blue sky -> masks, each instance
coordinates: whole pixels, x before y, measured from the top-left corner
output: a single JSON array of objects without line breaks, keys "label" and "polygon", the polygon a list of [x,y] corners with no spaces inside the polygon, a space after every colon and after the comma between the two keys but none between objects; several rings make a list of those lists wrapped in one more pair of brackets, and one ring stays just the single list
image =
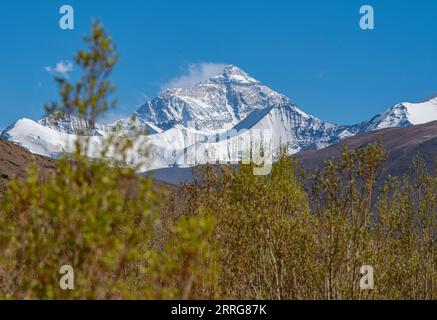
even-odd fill
[{"label": "blue sky", "polygon": [[[23,117],[37,119],[42,115],[44,103],[57,98],[57,90],[46,67],[54,67],[58,61],[71,60],[77,49],[83,47],[82,38],[89,30],[93,18],[100,18],[118,45],[121,59],[112,78],[119,88],[116,95],[119,101],[119,108],[112,113],[111,117],[127,114],[133,111],[148,98],[155,96],[166,83],[184,74],[189,65],[196,63],[220,63],[235,64],[270,87],[289,96],[304,111],[322,119],[338,123],[354,123],[368,118],[399,102],[422,100],[437,92],[437,2],[429,0],[411,1],[389,0],[372,1],[338,0],[251,1],[235,0],[208,1],[118,0],[105,1],[91,0],[25,0],[15,1],[7,0],[0,3],[0,129]],[[365,32],[359,28],[359,7],[364,4],[372,4],[375,10],[375,30]],[[64,4],[71,4],[75,10],[75,31],[64,31],[59,28],[59,7]]]}]

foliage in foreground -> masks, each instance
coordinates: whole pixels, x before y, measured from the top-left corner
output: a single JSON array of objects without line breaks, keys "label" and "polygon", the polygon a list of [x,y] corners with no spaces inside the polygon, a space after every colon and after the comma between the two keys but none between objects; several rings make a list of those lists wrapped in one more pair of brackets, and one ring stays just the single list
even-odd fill
[{"label": "foliage in foreground", "polygon": [[[185,188],[186,203],[185,214],[196,214],[199,210],[217,216],[215,235],[221,259],[219,296],[223,298],[254,299],[435,299],[437,295],[437,243],[437,173],[430,174],[418,157],[413,163],[409,174],[400,178],[390,178],[381,187],[377,180],[386,156],[381,144],[374,144],[355,151],[344,150],[342,157],[335,161],[328,161],[325,168],[303,179],[298,166],[292,159],[283,155],[274,166],[271,175],[266,177],[253,176],[251,166],[243,166],[238,170],[232,171],[227,168],[220,174],[210,168],[206,170],[205,178]],[[369,265],[374,268],[375,286],[373,290],[360,290],[360,266]]]},{"label": "foliage in foreground", "polygon": [[[164,224],[161,218],[159,207],[163,194],[152,185],[151,179],[138,177],[135,171],[144,164],[137,161],[134,166],[129,168],[125,165],[133,153],[145,151],[135,146],[136,134],[135,129],[125,136],[115,132],[103,138],[100,155],[92,159],[88,157],[91,144],[89,134],[93,132],[96,121],[114,104],[108,102],[113,89],[109,77],[118,57],[115,51],[115,46],[98,21],[93,25],[92,34],[85,39],[89,49],[77,53],[76,62],[83,72],[82,76],[74,85],[64,78],[56,78],[60,87],[61,101],[50,105],[48,109],[55,122],[60,117],[78,116],[83,122],[77,133],[81,138],[76,140],[73,154],[60,158],[55,171],[40,177],[35,168],[30,168],[26,180],[15,180],[10,183],[0,205],[0,297],[14,299],[79,299],[156,298],[191,298],[199,280],[203,279],[203,288],[208,288],[216,279],[212,271],[203,266],[205,261],[214,257],[205,248],[213,230],[214,218],[210,216],[183,217]],[[70,265],[74,271],[74,290],[63,290],[59,287],[61,266]]]}]

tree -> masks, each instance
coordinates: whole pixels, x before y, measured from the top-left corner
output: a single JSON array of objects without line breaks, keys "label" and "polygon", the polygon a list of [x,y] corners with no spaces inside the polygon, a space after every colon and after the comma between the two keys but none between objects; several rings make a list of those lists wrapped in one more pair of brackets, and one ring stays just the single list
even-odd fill
[{"label": "tree", "polygon": [[[172,224],[163,224],[161,218],[161,191],[154,187],[151,179],[138,176],[136,171],[142,165],[139,161],[132,166],[126,166],[129,155],[138,152],[136,136],[109,133],[101,139],[102,148],[99,156],[91,159],[87,155],[91,146],[89,133],[98,119],[113,103],[108,102],[114,88],[108,78],[117,60],[115,46],[100,24],[94,23],[91,35],[85,39],[89,48],[77,54],[76,61],[83,73],[79,81],[73,85],[66,79],[56,78],[60,86],[61,102],[52,104],[48,111],[63,116],[76,116],[87,123],[87,130],[78,133],[75,151],[60,158],[54,171],[40,179],[36,167],[30,168],[25,179],[11,181],[0,208],[0,297],[26,299],[101,299],[124,298],[196,298],[200,291],[195,292],[198,279],[190,275],[196,268],[208,276],[209,268],[200,268],[205,258],[203,251],[215,222],[208,216],[174,220]],[[73,290],[62,290],[59,285],[60,276],[59,271],[64,264],[73,267],[75,281]],[[212,283],[215,277],[207,277]]]},{"label": "tree", "polygon": [[218,296],[222,298],[239,299],[299,299],[310,298],[306,273],[311,267],[307,250],[312,250],[314,240],[308,229],[310,225],[309,209],[302,183],[295,177],[297,164],[294,160],[282,152],[278,160],[274,165],[269,176],[254,176],[254,164],[237,166],[238,168],[226,166],[205,166],[194,184],[186,185],[178,198],[183,207],[179,214],[190,215],[208,214],[216,216],[217,222],[214,234],[214,240],[210,244],[211,251],[216,249],[219,261],[211,264],[219,274]]}]

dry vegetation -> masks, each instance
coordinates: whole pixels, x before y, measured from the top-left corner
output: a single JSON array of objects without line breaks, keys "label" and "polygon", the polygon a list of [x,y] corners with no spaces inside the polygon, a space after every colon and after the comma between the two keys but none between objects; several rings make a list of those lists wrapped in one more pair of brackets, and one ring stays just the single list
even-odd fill
[{"label": "dry vegetation", "polygon": [[[253,176],[251,166],[243,166],[238,172],[224,166],[220,175],[210,168],[206,169],[204,179],[184,188],[185,202],[183,215],[210,215],[216,219],[215,240],[210,246],[218,251],[220,274],[215,294],[218,298],[259,299],[435,299],[437,292],[435,285],[437,279],[436,262],[436,235],[437,175],[428,173],[420,159],[415,160],[408,175],[400,179],[390,178],[381,189],[376,182],[386,156],[380,144],[375,144],[356,151],[344,150],[342,158],[337,161],[330,161],[324,170],[307,177],[302,176],[299,166],[292,158],[282,156],[274,166],[272,173],[266,177]],[[360,268],[364,265],[372,265],[375,273],[375,289],[367,291],[360,290]],[[206,297],[198,294],[197,299]]]}]

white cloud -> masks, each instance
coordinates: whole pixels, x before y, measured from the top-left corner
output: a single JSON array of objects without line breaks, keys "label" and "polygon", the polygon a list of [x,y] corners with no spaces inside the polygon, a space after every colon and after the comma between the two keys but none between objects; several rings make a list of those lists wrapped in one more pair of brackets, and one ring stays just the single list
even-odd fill
[{"label": "white cloud", "polygon": [[68,73],[72,72],[74,69],[73,64],[72,62],[67,60],[68,61],[61,61],[57,63],[55,67],[53,67],[49,66],[45,67],[45,70],[50,73],[53,74],[62,75],[60,76],[68,77]]},{"label": "white cloud", "polygon": [[173,79],[161,87],[161,90],[172,88],[186,88],[207,80],[214,76],[222,73],[226,65],[221,63],[198,63],[194,64],[189,64],[185,71],[183,75]]}]

